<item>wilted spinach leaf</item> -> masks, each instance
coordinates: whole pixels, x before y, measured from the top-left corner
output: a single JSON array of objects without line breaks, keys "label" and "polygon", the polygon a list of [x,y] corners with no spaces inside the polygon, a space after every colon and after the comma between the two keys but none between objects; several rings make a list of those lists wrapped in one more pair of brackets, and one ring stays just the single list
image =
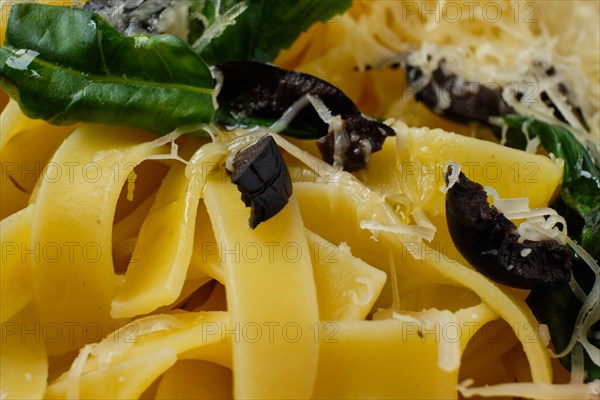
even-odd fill
[{"label": "wilted spinach leaf", "polygon": [[[289,47],[299,35],[317,21],[326,21],[335,15],[344,12],[350,5],[352,0],[304,0],[300,1],[286,0],[208,0],[201,12],[214,30],[219,29],[219,24],[230,22],[232,17],[236,22],[225,28],[221,35],[214,38],[200,48],[202,58],[210,64],[214,64],[230,60],[248,60],[266,62],[272,61],[281,49]],[[192,30],[191,43],[195,42],[205,34],[207,26],[199,27],[197,22]],[[197,11],[192,5],[191,12]]]},{"label": "wilted spinach leaf", "polygon": [[[527,143],[523,132],[525,125],[530,138],[539,137],[542,145],[547,151],[564,160],[564,173],[559,202],[555,206],[563,209],[561,213],[566,218],[570,236],[579,242],[584,249],[597,260],[600,252],[600,175],[598,167],[594,162],[586,148],[578,141],[569,130],[561,126],[551,125],[528,117],[512,115],[503,117],[504,122],[508,125],[507,140],[511,147],[524,148]],[[533,289],[527,299],[527,303],[539,321],[548,325],[553,343],[558,353],[562,351],[568,344],[574,329],[575,320],[582,305],[567,283],[562,285],[542,287]],[[589,292],[595,276],[582,260],[576,260],[573,267],[573,275],[584,291]],[[586,353],[585,355],[585,368],[587,372],[587,380],[600,379],[600,367],[594,364]],[[560,359],[561,363],[570,370],[571,357],[569,355]],[[600,350],[600,341],[590,337],[590,342]]]},{"label": "wilted spinach leaf", "polygon": [[582,247],[596,259],[600,256],[600,197],[600,171],[587,150],[573,135],[569,130],[561,126],[548,124],[527,117],[511,115],[502,118],[509,127],[507,135],[508,143],[511,147],[524,148],[526,143],[522,129],[525,125],[530,138],[539,137],[544,148],[555,156],[564,160],[564,175],[561,190],[561,197],[566,206],[582,220],[583,224],[569,221],[569,227],[581,226],[580,232],[570,229],[569,234],[580,243]]},{"label": "wilted spinach leaf", "polygon": [[15,4],[11,9],[4,47],[0,49],[0,77],[7,92],[18,101],[23,111],[32,118],[40,118],[55,124],[70,124],[76,122],[95,122],[144,128],[159,134],[164,134],[180,126],[201,122],[210,122],[214,114],[212,95],[213,80],[209,69],[199,56],[184,42],[175,36],[167,35],[150,36],[146,35],[125,37],[97,15],[80,9],[32,4]]}]

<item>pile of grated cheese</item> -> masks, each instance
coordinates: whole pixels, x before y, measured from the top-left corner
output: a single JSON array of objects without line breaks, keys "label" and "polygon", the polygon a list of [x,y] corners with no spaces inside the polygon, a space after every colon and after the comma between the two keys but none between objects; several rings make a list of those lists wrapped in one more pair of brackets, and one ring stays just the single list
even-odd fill
[{"label": "pile of grated cheese", "polygon": [[[532,116],[547,123],[564,124],[553,115],[553,110],[545,105],[541,98],[542,91],[549,97],[567,121],[578,140],[597,155],[600,151],[600,2],[580,0],[570,1],[526,1],[496,0],[489,2],[462,2],[443,0],[399,1],[355,1],[350,12],[323,26],[313,29],[313,36],[341,38],[334,43],[326,40],[321,43],[313,43],[296,59],[307,71],[336,84],[351,95],[355,92],[360,108],[362,99],[372,101],[373,92],[381,114],[399,117],[411,114],[410,89],[408,85],[379,88],[366,87],[374,83],[366,80],[359,89],[356,82],[346,85],[340,82],[340,65],[325,65],[319,61],[328,60],[328,54],[334,54],[336,60],[352,60],[354,65],[348,65],[363,70],[370,66],[385,66],[401,60],[409,53],[413,65],[420,66],[426,81],[442,59],[446,60],[447,67],[467,81],[505,87],[504,99],[519,113]],[[569,103],[580,109],[587,126],[581,124]],[[289,59],[286,64],[286,52],[280,58],[287,67],[291,67],[293,48],[288,54]],[[568,88],[568,100],[559,88],[561,82]],[[524,96],[518,101],[514,99],[514,91],[520,91]],[[389,98],[394,98],[398,101],[390,105]]]}]

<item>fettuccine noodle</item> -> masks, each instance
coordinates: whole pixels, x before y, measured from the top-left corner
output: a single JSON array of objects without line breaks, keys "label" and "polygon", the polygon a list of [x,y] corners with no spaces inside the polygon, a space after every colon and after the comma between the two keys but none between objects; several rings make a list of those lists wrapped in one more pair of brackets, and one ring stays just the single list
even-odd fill
[{"label": "fettuccine noodle", "polygon": [[[549,46],[570,65],[578,55],[585,75],[598,82],[597,53],[575,50],[573,28],[563,32],[552,12],[534,1],[545,28],[514,19],[514,3],[498,1],[504,16],[497,24],[481,18],[462,20],[449,27],[421,14],[420,3],[395,1],[357,2],[334,22],[316,24],[278,57],[277,65],[310,73],[337,85],[366,112],[387,117],[397,136],[388,138],[381,152],[374,153],[367,169],[350,175],[319,161],[315,142],[273,136],[283,150],[295,191],[282,212],[252,230],[247,225],[249,213],[224,167],[231,143],[248,131],[221,132],[217,142],[175,132],[160,139],[143,130],[94,124],[60,127],[27,118],[12,99],[1,114],[0,149],[2,161],[0,228],[2,251],[0,318],[2,323],[1,399],[24,398],[261,398],[459,398],[457,384],[473,378],[473,386],[530,382],[533,397],[547,398],[546,384],[566,382],[554,373],[546,336],[524,300],[527,292],[498,285],[474,270],[453,247],[445,220],[442,168],[449,160],[473,166],[470,178],[493,186],[502,198],[529,197],[529,207],[547,207],[556,194],[562,178],[562,161],[507,148],[485,140],[490,134],[446,121],[405,97],[403,73],[389,69],[362,71],[365,65],[390,58],[421,43],[473,45],[481,50],[470,55],[484,65],[491,56],[496,64],[507,64],[515,54],[501,51],[558,38]],[[392,17],[411,6],[418,8],[403,25]],[[585,93],[598,105],[597,86],[591,85]],[[489,54],[477,46],[482,38],[489,39]],[[576,382],[569,388],[587,394],[585,384]],[[598,120],[598,108],[586,110]]]}]

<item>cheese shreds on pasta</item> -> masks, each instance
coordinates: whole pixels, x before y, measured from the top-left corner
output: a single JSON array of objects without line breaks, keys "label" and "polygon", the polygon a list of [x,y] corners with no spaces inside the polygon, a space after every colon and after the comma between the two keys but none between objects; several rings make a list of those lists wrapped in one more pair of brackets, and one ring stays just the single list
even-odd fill
[{"label": "cheese shreds on pasta", "polygon": [[590,400],[597,399],[600,394],[600,381],[594,381],[587,384],[581,383],[551,384],[519,383],[509,383],[480,387],[470,387],[471,381],[466,381],[457,386],[461,394],[467,398],[475,396],[487,396],[491,397],[504,396],[510,396],[529,399],[552,400],[561,400],[567,398],[586,400]]},{"label": "cheese shreds on pasta", "polygon": [[[600,30],[598,22],[600,3],[593,1],[539,1],[523,2],[504,0],[486,2],[406,1],[359,2],[355,6],[356,12],[340,17],[335,25],[327,25],[324,32],[317,33],[321,37],[329,33],[343,36],[345,40],[332,45],[314,40],[304,47],[300,60],[291,56],[295,48],[283,52],[279,59],[282,65],[314,74],[323,79],[338,83],[340,74],[339,65],[328,58],[333,53],[340,60],[350,59],[351,67],[384,66],[399,61],[408,54],[411,64],[419,66],[423,74],[419,86],[426,84],[441,60],[445,60],[445,71],[456,73],[466,81],[476,82],[489,87],[505,87],[503,97],[519,114],[530,115],[547,122],[560,123],[541,99],[542,92],[546,92],[565,118],[573,126],[576,137],[597,154],[600,149]],[[386,85],[374,93],[367,86],[378,85],[377,76],[365,80],[355,76],[341,82],[338,86],[357,100],[359,108],[366,108],[379,115],[404,119],[417,126],[420,117],[441,121],[423,113],[409,98],[415,93],[400,77],[396,86]],[[582,126],[567,101],[579,107],[589,127]],[[568,98],[560,93],[558,86],[563,81],[568,89]],[[519,102],[513,95],[516,90],[524,93]],[[544,72],[552,67],[555,73],[549,75]]]},{"label": "cheese shreds on pasta", "polygon": [[[502,97],[515,111],[548,122],[571,125],[576,137],[594,153],[600,141],[600,6],[598,2],[528,1],[457,2],[443,1],[354,1],[347,13],[311,27],[274,61],[278,66],[312,74],[341,88],[366,115],[384,117],[397,136],[387,138],[381,151],[370,153],[367,168],[351,174],[341,169],[345,139],[336,134],[334,166],[321,161],[315,140],[286,139],[283,131],[304,107],[313,107],[335,135],[340,121],[317,96],[301,96],[270,128],[235,128],[201,124],[183,127],[159,139],[143,130],[94,124],[60,127],[27,118],[12,99],[0,114],[0,153],[2,160],[0,239],[2,248],[0,317],[3,337],[0,377],[0,399],[141,398],[341,398],[440,399],[496,396],[545,399],[598,398],[600,381],[584,382],[584,354],[600,363],[586,332],[597,319],[600,277],[597,261],[567,236],[565,219],[549,207],[560,187],[564,162],[538,153],[539,141],[527,135],[527,151],[513,150],[495,142],[484,128],[451,123],[420,105],[397,63],[409,62],[423,72],[417,85],[426,85],[437,67],[468,81],[503,87]],[[448,187],[454,184],[460,172],[485,186],[494,206],[509,218],[524,220],[517,229],[523,240],[560,239],[592,267],[596,280],[588,295],[573,279],[570,285],[584,305],[578,316],[574,334],[563,355],[571,351],[573,368],[570,383],[552,360],[550,327],[538,322],[524,300],[528,292],[501,286],[476,271],[456,251],[446,225],[444,168],[452,161]],[[249,212],[230,177],[237,153],[269,134],[278,144],[293,181],[293,193],[284,209],[252,230],[248,225]],[[195,46],[201,49],[245,13],[257,11],[246,1],[215,17]],[[177,22],[190,14],[189,4],[164,1],[174,6],[158,20],[158,28],[187,37],[189,26]],[[560,122],[540,97],[543,91],[565,119]],[[215,70],[214,108],[223,77]],[[448,97],[438,97],[438,110],[449,108]],[[513,95],[517,89],[525,94],[519,101]],[[519,256],[532,257],[526,248]]]}]

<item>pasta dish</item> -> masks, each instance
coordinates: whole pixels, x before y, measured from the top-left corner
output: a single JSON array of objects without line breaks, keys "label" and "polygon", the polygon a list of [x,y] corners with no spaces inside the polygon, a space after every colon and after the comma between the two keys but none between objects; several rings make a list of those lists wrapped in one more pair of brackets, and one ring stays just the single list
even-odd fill
[{"label": "pasta dish", "polygon": [[325,399],[330,398],[450,399],[480,397],[551,399],[598,399],[600,392],[600,4],[596,1],[389,1],[117,0],[1,2],[0,79],[2,90],[0,125],[1,348],[0,399],[151,398]]}]

